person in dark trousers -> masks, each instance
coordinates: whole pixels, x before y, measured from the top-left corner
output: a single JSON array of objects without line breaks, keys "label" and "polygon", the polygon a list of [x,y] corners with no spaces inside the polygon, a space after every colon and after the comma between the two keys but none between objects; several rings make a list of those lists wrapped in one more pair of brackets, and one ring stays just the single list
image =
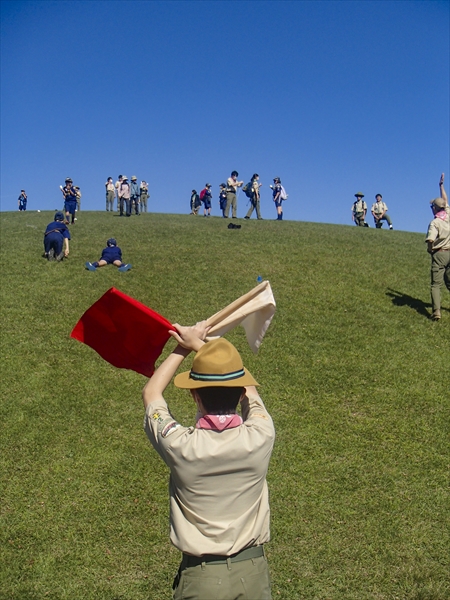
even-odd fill
[{"label": "person in dark trousers", "polygon": [[127,263],[122,263],[122,251],[117,245],[116,239],[112,238],[107,240],[107,246],[103,250],[100,260],[93,263],[89,262],[84,263],[87,270],[94,271],[98,268],[111,264],[115,265],[119,271],[124,272],[131,269],[132,265]]},{"label": "person in dark trousers", "polygon": [[190,205],[191,209],[191,213],[189,214],[197,215],[200,207],[201,203],[199,195],[195,189],[191,191]]},{"label": "person in dark trousers", "polygon": [[136,216],[140,214],[139,210],[140,198],[140,188],[137,182],[137,177],[132,175],[131,179],[130,194],[130,198],[131,206],[130,211],[131,213],[134,206]]},{"label": "person in dark trousers", "polygon": [[205,186],[205,191],[203,199],[204,211],[204,216],[207,217],[211,216],[212,196],[211,188],[211,184],[207,183]]},{"label": "person in dark trousers", "polygon": [[226,183],[222,183],[220,184],[219,201],[219,206],[222,213],[222,216],[225,217],[225,212],[227,201]]},{"label": "person in dark trousers", "polygon": [[69,224],[69,218],[72,225],[75,221],[75,215],[77,207],[77,193],[73,183],[72,179],[66,178],[64,187],[61,187],[64,199],[64,209],[66,217],[65,222],[67,224]]},{"label": "person in dark trousers", "polygon": [[55,213],[53,222],[49,223],[44,234],[44,256],[50,261],[60,261],[69,255],[69,247],[70,233],[68,228],[64,221],[64,214],[59,211]]},{"label": "person in dark trousers", "polygon": [[18,210],[21,211],[26,211],[27,207],[27,196],[25,190],[21,190],[21,193],[18,199]]},{"label": "person in dark trousers", "polygon": [[120,216],[123,216],[124,202],[126,207],[126,215],[127,217],[131,216],[130,186],[127,176],[123,174],[122,180],[119,186],[119,204]]}]

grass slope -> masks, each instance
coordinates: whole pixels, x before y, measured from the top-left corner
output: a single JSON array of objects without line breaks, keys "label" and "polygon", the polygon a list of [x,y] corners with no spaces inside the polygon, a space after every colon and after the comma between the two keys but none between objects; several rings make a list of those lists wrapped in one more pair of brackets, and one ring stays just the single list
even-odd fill
[{"label": "grass slope", "polygon": [[[337,600],[442,600],[450,597],[448,570],[448,445],[449,389],[448,366],[450,320],[449,297],[445,291],[441,323],[429,322],[429,260],[421,234],[285,221],[242,222],[242,230],[228,230],[223,219],[158,214],[122,219],[108,213],[82,213],[72,231],[71,254],[62,264],[49,263],[41,258],[43,232],[53,213],[1,213],[2,287],[2,391],[1,414],[0,599],[167,600],[180,555],[168,542],[167,469],[149,445],[142,430],[143,412],[140,395],[145,379],[138,374],[113,368],[87,347],[69,338],[70,331],[81,314],[112,285],[172,319],[186,325],[208,316],[256,285],[258,274],[271,281],[278,309],[258,355],[253,357],[239,328],[227,337],[240,348],[246,365],[262,384],[261,393],[276,423],[277,439],[269,474],[272,516],[272,540],[268,547],[274,598]],[[124,275],[111,266],[93,273],[84,270],[84,261],[96,259],[109,236],[116,237],[133,269]],[[178,420],[192,422],[193,406],[186,394],[170,385],[167,396]]]}]

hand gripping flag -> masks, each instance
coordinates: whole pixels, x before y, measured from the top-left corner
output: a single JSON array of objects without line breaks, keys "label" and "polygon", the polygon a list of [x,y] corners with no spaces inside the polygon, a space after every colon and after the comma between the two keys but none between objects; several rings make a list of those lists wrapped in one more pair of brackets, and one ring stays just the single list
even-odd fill
[{"label": "hand gripping flag", "polygon": [[[111,288],[83,314],[71,333],[71,337],[88,345],[113,366],[130,369],[149,377],[153,374],[155,364],[170,336],[169,331],[175,329],[172,324],[156,312],[116,289]],[[243,326],[251,349],[256,353],[275,312],[275,302],[269,282],[264,281],[252,290],[209,318],[206,322],[211,326],[207,340],[218,338],[239,325]]]}]

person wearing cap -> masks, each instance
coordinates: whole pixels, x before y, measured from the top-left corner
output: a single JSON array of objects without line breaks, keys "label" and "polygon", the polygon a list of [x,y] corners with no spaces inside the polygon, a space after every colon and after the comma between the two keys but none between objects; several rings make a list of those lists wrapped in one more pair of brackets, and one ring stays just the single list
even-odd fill
[{"label": "person wearing cap", "polygon": [[21,211],[26,211],[27,207],[27,196],[25,190],[21,190],[21,193],[19,197],[18,198],[18,210]]},{"label": "person wearing cap", "polygon": [[44,257],[51,261],[55,260],[60,261],[69,255],[69,247],[70,233],[68,228],[64,221],[64,213],[59,211],[54,214],[54,220],[48,224],[44,236]]},{"label": "person wearing cap", "polygon": [[137,177],[133,175],[131,178],[130,195],[130,204],[131,202],[130,213],[134,207],[136,215],[139,215],[140,192],[140,188],[137,182]]},{"label": "person wearing cap", "polygon": [[114,188],[115,186],[115,196],[117,200],[117,212],[121,211],[120,210],[119,191],[119,189],[123,179],[123,176],[119,174],[118,179],[115,183]]},{"label": "person wearing cap", "polygon": [[130,190],[130,185],[127,176],[123,174],[122,180],[119,186],[119,202],[120,216],[123,216],[124,202],[126,207],[126,215],[127,217],[131,216]]},{"label": "person wearing cap", "polygon": [[203,198],[204,212],[204,216],[206,217],[211,215],[212,194],[211,189],[211,184],[207,183],[205,185],[205,192]]},{"label": "person wearing cap", "polygon": [[225,183],[221,183],[219,187],[219,206],[222,213],[222,216],[225,217],[225,210],[227,202],[227,198],[226,185]]},{"label": "person wearing cap", "polygon": [[432,309],[431,320],[438,321],[441,317],[441,288],[444,283],[450,292],[450,210],[448,202],[448,198],[444,186],[444,173],[442,173],[439,183],[440,193],[440,197],[433,199],[430,203],[434,217],[429,225],[426,239],[427,249],[431,256],[431,295]]},{"label": "person wearing cap", "polygon": [[143,180],[140,185],[140,196],[141,212],[148,212],[147,207],[147,203],[149,196],[148,188],[148,184],[147,182]]},{"label": "person wearing cap", "polygon": [[269,186],[273,191],[273,201],[274,201],[277,213],[277,220],[283,220],[282,197],[282,188],[281,181],[279,177],[275,177],[273,180],[273,186]]},{"label": "person wearing cap", "polygon": [[383,220],[387,222],[391,231],[393,228],[392,222],[390,217],[387,213],[388,208],[386,204],[383,202],[381,194],[376,194],[375,199],[376,201],[372,205],[371,211],[374,218],[375,228],[381,228]]},{"label": "person wearing cap", "polygon": [[367,213],[367,205],[365,201],[363,201],[364,194],[361,192],[357,192],[355,195],[356,199],[352,205],[352,219],[355,223],[355,225],[360,226],[368,227],[368,224],[364,221]]},{"label": "person wearing cap", "polygon": [[251,216],[254,210],[256,210],[257,219],[260,220],[262,219],[260,211],[260,188],[262,184],[259,181],[259,175],[255,173],[251,179],[251,184],[252,196],[250,199],[250,207],[244,219],[250,219]]},{"label": "person wearing cap", "polygon": [[106,196],[106,211],[113,211],[114,201],[115,192],[115,188],[112,177],[108,177],[106,183],[105,182]]},{"label": "person wearing cap", "polygon": [[64,199],[64,209],[66,217],[65,222],[67,224],[69,224],[69,218],[73,224],[75,220],[75,214],[77,206],[77,193],[73,183],[72,179],[66,178],[64,187],[61,187]]},{"label": "person wearing cap", "polygon": [[122,262],[122,251],[117,245],[116,239],[112,238],[107,240],[107,247],[103,249],[100,260],[93,263],[89,262],[84,263],[87,270],[94,271],[98,268],[111,264],[115,265],[119,271],[124,272],[129,270],[132,268],[132,264]]},{"label": "person wearing cap", "polygon": [[236,192],[238,187],[242,187],[244,181],[237,181],[238,173],[237,171],[232,171],[231,176],[227,180],[227,204],[226,204],[224,217],[229,219],[230,206],[232,210],[232,218],[237,218],[237,197]]},{"label": "person wearing cap", "polygon": [[[171,334],[179,344],[155,372],[143,389],[143,399],[145,410],[144,428],[152,445],[170,469],[169,495],[170,499],[170,540],[182,553],[182,560],[173,585],[173,600],[181,600],[189,587],[189,599],[221,598],[231,600],[266,600],[271,598],[269,573],[263,546],[270,538],[269,524],[270,514],[266,477],[275,437],[273,422],[256,389],[258,384],[244,366],[236,348],[223,337],[204,343],[209,328],[204,321],[192,327],[185,327],[175,324]],[[177,388],[189,390],[197,408],[196,424],[192,427],[182,426],[172,415],[163,396],[177,369],[191,351],[196,352],[191,369],[176,376],[173,382]],[[240,403],[242,417],[235,411]]]}]

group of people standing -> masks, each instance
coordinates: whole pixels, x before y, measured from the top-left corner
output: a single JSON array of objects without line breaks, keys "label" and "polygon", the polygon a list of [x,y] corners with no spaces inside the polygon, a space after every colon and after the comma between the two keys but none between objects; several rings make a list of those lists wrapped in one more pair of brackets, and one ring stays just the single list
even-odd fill
[{"label": "group of people standing", "polygon": [[[258,221],[262,219],[260,205],[260,188],[262,185],[259,181],[259,174],[253,174],[250,182],[244,185],[244,181],[238,181],[239,173],[233,170],[226,183],[221,183],[219,187],[219,205],[223,218],[229,218],[231,209],[232,218],[237,218],[237,208],[238,188],[242,188],[250,203],[250,206],[244,218],[249,220],[255,210]],[[195,189],[192,190],[190,201],[190,214],[197,215],[203,203],[204,208],[203,214],[207,217],[211,215],[212,197],[211,184],[207,183],[199,195]],[[277,220],[282,220],[283,216],[283,210],[282,205],[283,201],[287,199],[287,195],[278,176],[273,179],[273,185],[268,186],[272,189],[272,194],[277,213]]]},{"label": "group of people standing", "polygon": [[[383,202],[382,195],[378,193],[375,197],[375,201],[372,205],[371,212],[374,219],[375,228],[382,228],[382,221],[387,221],[390,231],[394,228],[390,216],[387,214],[388,206]],[[352,210],[352,219],[356,226],[370,227],[366,220],[366,216],[368,208],[366,203],[363,199],[365,195],[361,192],[357,192],[355,195],[356,199],[352,205],[351,212]]]},{"label": "group of people standing", "polygon": [[137,181],[137,177],[133,175],[129,181],[127,175],[119,175],[117,180],[114,184],[112,177],[109,176],[105,184],[106,192],[106,211],[114,211],[114,200],[117,200],[116,208],[120,216],[124,216],[124,209],[127,217],[131,216],[133,209],[136,215],[140,215],[143,212],[147,212],[147,203],[150,196],[148,190],[148,183],[143,179],[139,185]]}]

